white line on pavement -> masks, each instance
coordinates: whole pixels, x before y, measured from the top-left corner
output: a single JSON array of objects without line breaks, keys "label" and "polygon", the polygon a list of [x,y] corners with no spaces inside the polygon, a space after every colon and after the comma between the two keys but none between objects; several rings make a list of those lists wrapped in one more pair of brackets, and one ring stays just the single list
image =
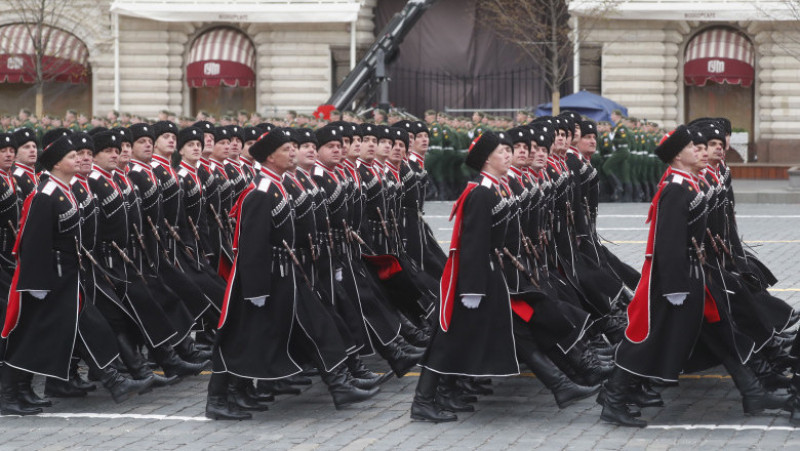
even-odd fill
[{"label": "white line on pavement", "polygon": [[712,424],[684,424],[682,425],[648,425],[646,429],[679,430],[727,430],[742,431],[749,430],[772,431],[795,431],[800,430],[799,428],[788,426],[751,425],[738,425],[724,424],[720,425]]},{"label": "white line on pavement", "polygon": [[145,414],[123,414],[101,413],[43,413],[30,417],[47,418],[61,418],[65,419],[84,418],[115,419],[131,419],[154,420],[193,421],[200,422],[211,421],[207,418],[203,417],[175,416],[171,415]]}]

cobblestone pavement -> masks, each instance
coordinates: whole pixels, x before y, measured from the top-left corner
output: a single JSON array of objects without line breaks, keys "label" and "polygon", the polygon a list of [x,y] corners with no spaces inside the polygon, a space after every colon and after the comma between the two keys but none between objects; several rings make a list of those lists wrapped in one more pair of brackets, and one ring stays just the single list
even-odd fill
[{"label": "cobblestone pavement", "polygon": [[[459,422],[436,425],[412,422],[408,414],[417,374],[385,382],[381,393],[366,403],[340,411],[335,410],[323,385],[317,380],[299,396],[280,397],[266,413],[257,413],[251,422],[210,422],[203,417],[207,375],[190,378],[177,385],[142,395],[116,405],[102,388],[81,400],[54,400],[54,406],[38,417],[0,417],[0,448],[73,449],[77,448],[108,449],[293,449],[298,450],[327,449],[530,449],[539,447],[549,449],[757,449],[796,448],[800,442],[800,430],[789,427],[787,413],[749,417],[742,415],[740,398],[731,381],[720,368],[705,373],[683,377],[679,386],[663,390],[666,408],[644,409],[643,417],[650,421],[648,429],[636,430],[611,426],[599,421],[600,409],[591,398],[559,411],[551,394],[531,375],[494,380],[495,395],[481,398],[475,413],[459,414]],[[740,231],[780,280],[774,292],[796,306],[800,303],[800,277],[795,266],[800,248],[800,205],[769,205],[749,204],[738,206]],[[646,238],[646,204],[602,204],[599,231],[622,259],[639,268]],[[434,203],[427,207],[429,220],[443,246],[450,242],[449,204]],[[376,370],[388,370],[383,362],[369,357],[368,364]]]}]

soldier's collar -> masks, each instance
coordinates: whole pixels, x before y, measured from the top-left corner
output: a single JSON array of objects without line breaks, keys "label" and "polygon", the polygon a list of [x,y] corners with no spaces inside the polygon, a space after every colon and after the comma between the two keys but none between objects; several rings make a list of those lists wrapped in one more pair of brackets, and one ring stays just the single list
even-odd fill
[{"label": "soldier's collar", "polygon": [[145,163],[137,159],[131,158],[130,163],[138,165],[148,169],[149,171],[150,167],[147,163]]},{"label": "soldier's collar", "polygon": [[33,174],[35,174],[35,171],[33,167],[17,162],[16,162],[13,164],[17,167],[18,167],[26,172]]},{"label": "soldier's collar", "polygon": [[500,181],[494,176],[485,171],[481,171],[480,175],[488,179],[495,185],[499,185]]},{"label": "soldier's collar", "polygon": [[112,174],[95,164],[93,164],[92,170],[95,171],[99,172],[102,176],[108,179],[112,179]]},{"label": "soldier's collar", "polygon": [[190,164],[183,160],[181,160],[180,165],[180,167],[185,169],[194,174],[197,170],[197,166],[194,166]]},{"label": "soldier's collar", "polygon": [[277,183],[280,183],[282,179],[281,176],[264,166],[263,165],[260,169],[262,173],[273,181]]},{"label": "soldier's collar", "polygon": [[167,158],[160,155],[158,155],[154,153],[152,156],[152,160],[153,160],[162,165],[166,165],[169,166],[170,162]]}]

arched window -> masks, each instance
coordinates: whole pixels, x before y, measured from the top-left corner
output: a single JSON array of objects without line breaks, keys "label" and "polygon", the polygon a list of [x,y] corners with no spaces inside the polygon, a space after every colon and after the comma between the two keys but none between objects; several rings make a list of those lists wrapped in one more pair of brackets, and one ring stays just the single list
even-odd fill
[{"label": "arched window", "polygon": [[210,29],[196,38],[192,44],[186,70],[187,82],[191,90],[192,108],[194,115],[201,109],[216,115],[223,114],[227,111],[236,111],[242,109],[253,111],[255,107],[255,47],[248,37],[238,30],[226,27]]},{"label": "arched window", "polygon": [[[91,69],[89,65],[89,52],[86,46],[79,38],[72,34],[54,27],[22,24],[12,24],[0,28],[0,109],[4,113],[14,113],[22,108],[33,109],[35,102],[35,89],[33,85],[39,81],[43,82],[43,112],[61,116],[66,109],[75,109],[91,115]],[[45,49],[40,56],[35,53],[37,46]]]}]

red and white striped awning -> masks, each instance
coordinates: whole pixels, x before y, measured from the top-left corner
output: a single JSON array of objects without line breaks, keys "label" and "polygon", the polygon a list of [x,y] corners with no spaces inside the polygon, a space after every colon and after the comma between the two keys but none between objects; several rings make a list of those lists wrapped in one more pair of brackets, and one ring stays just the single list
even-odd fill
[{"label": "red and white striped awning", "polygon": [[84,83],[88,82],[89,68],[88,63],[89,53],[85,44],[77,37],[64,31],[52,27],[20,24],[13,24],[0,28],[0,82],[21,83],[34,83],[36,79],[35,48],[34,43],[40,39],[45,48],[41,66],[44,81],[52,81],[78,83]]},{"label": "red and white striped awning", "polygon": [[214,87],[222,85],[229,86],[252,87],[255,82],[254,64],[255,60],[255,49],[248,37],[239,31],[231,28],[216,28],[205,33],[198,37],[193,44],[190,53],[187,68],[187,81],[191,87]]},{"label": "red and white striped awning", "polygon": [[752,43],[743,33],[727,28],[712,28],[701,33],[694,37],[687,47],[685,53],[684,78],[687,85],[703,86],[710,80],[717,83],[740,84],[744,87],[750,87],[754,80],[754,73],[755,53]]}]

